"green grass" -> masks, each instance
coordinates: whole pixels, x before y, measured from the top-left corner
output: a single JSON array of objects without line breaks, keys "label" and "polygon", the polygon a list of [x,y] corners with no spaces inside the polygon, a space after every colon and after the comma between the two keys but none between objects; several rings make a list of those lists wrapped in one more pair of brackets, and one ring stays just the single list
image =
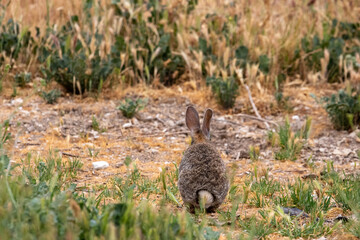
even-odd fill
[{"label": "green grass", "polygon": [[[35,158],[28,154],[21,164],[9,166],[10,160],[6,150],[11,136],[8,131],[9,122],[3,122],[0,127],[0,239],[46,238],[115,239],[218,239],[222,233],[230,239],[266,239],[269,235],[274,233],[291,238],[313,238],[330,235],[336,231],[345,231],[359,238],[360,180],[359,175],[348,175],[335,172],[330,162],[325,170],[322,178],[318,180],[298,180],[285,184],[277,181],[271,177],[268,170],[260,176],[256,167],[242,186],[232,183],[226,207],[219,210],[216,219],[200,211],[193,215],[184,210],[177,210],[181,203],[177,185],[178,172],[176,164],[172,170],[163,169],[157,178],[151,179],[144,177],[130,157],[124,159],[127,170],[125,175],[111,179],[107,185],[77,187],[73,182],[83,164],[78,158],[67,162],[54,150],[45,157]],[[354,213],[355,217],[347,222],[334,222],[325,224],[326,214],[333,206],[343,208],[347,217]],[[307,218],[286,215],[280,207],[295,207],[307,213]],[[244,205],[258,208],[257,215],[244,215]],[[110,198],[112,203],[107,203]]]},{"label": "green grass", "polygon": [[273,145],[271,146],[277,147],[275,153],[274,151],[274,156],[276,160],[290,160],[295,161],[300,153],[309,136],[311,128],[311,118],[307,118],[301,130],[294,132],[291,129],[290,123],[288,118],[286,118],[284,124],[279,127],[276,132],[270,131],[268,133],[268,141]]}]

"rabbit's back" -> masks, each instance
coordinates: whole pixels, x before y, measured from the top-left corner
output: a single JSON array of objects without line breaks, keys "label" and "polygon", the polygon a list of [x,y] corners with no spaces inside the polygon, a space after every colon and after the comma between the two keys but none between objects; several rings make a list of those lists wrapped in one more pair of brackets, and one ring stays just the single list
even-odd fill
[{"label": "rabbit's back", "polygon": [[229,188],[229,183],[226,174],[226,168],[224,163],[216,149],[210,143],[198,143],[190,146],[185,152],[179,167],[179,190],[185,203],[195,206],[199,206],[198,193],[201,190],[205,190],[211,193],[214,197],[214,201],[211,205],[216,208],[218,206],[222,203],[226,196]]}]

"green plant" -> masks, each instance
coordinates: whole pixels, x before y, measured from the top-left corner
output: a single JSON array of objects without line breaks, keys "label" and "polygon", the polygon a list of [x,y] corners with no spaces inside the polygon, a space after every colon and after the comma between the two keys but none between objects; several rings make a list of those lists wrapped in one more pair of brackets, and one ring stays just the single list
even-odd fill
[{"label": "green plant", "polygon": [[337,94],[330,95],[332,97],[325,97],[321,100],[325,103],[324,107],[328,114],[335,129],[340,130],[348,130],[352,129],[360,123],[360,96],[359,92],[353,89],[349,91],[340,90]]},{"label": "green plant", "polygon": [[[5,25],[0,26],[3,29],[0,33],[0,53],[5,53],[5,56],[16,60],[18,57],[20,52],[24,49],[28,47],[33,40],[31,36],[31,32],[26,28],[20,30],[20,26],[12,19],[9,19]],[[1,66],[4,60],[4,56],[0,55],[0,64]]]},{"label": "green plant", "polygon": [[239,87],[237,82],[231,77],[225,80],[221,79],[222,78],[211,77],[207,77],[206,80],[207,85],[210,85],[213,93],[215,96],[219,104],[224,108],[231,108],[234,106],[236,98],[239,94],[238,89]]},{"label": "green plant", "polygon": [[9,126],[9,122],[8,120],[1,123],[0,124],[0,176],[3,174],[8,167],[10,160],[6,153],[6,151],[4,147],[5,143],[10,140],[11,136],[11,135],[8,130]]},{"label": "green plant", "polygon": [[268,138],[269,142],[271,142],[273,146],[279,146],[279,150],[275,152],[275,159],[280,160],[290,160],[295,161],[301,150],[306,140],[308,139],[311,126],[311,118],[307,118],[305,123],[301,130],[300,130],[295,133],[291,132],[290,123],[288,118],[286,118],[285,123],[278,128],[277,132],[271,132],[273,131],[268,132]]},{"label": "green plant", "polygon": [[257,219],[257,218],[253,216],[248,219],[242,220],[240,223],[241,227],[247,231],[248,232],[248,236],[243,239],[265,239],[267,235],[271,234],[275,231],[274,226],[272,221],[270,222],[265,221],[267,220],[261,219]]},{"label": "green plant", "polygon": [[[305,53],[304,58],[306,64],[309,69],[314,69],[319,72],[323,67],[321,61],[324,57],[326,60],[326,77],[328,82],[335,82],[347,77],[342,75],[343,69],[341,68],[342,64],[339,64],[340,56],[354,57],[360,50],[357,45],[355,39],[360,35],[360,31],[358,27],[359,23],[339,22],[337,19],[333,19],[331,24],[327,23],[328,22],[323,23],[323,37],[321,40],[317,34],[313,38],[304,37],[301,41],[301,50],[297,50],[295,54],[295,58],[299,58],[302,50]],[[328,52],[328,55],[324,54],[325,48]],[[355,65],[355,69],[359,68]]]},{"label": "green plant", "polygon": [[[155,207],[147,201],[142,201],[136,206],[133,200],[130,196],[115,204],[108,204],[100,205],[98,200],[90,193],[85,196],[83,192],[79,192],[75,184],[66,182],[76,177],[76,173],[82,164],[78,159],[67,163],[56,154],[51,153],[47,159],[37,159],[34,166],[30,155],[23,161],[21,175],[4,177],[0,174],[0,218],[0,237],[6,239],[41,238],[65,238],[69,237],[82,239],[101,238],[106,238],[110,236],[120,236],[125,239],[136,239],[140,237],[147,239],[218,239],[220,233],[211,229],[204,223],[198,224],[187,212],[172,213],[166,206]],[[132,182],[138,182],[140,178],[139,172],[135,171],[128,176]],[[133,183],[119,186],[119,189],[128,186],[130,191],[135,190]],[[109,196],[109,192],[106,186],[101,194]],[[5,183],[8,179],[10,192]],[[10,196],[9,192],[13,193],[13,200]]]},{"label": "green plant", "polygon": [[54,89],[47,92],[43,91],[40,94],[41,97],[45,100],[47,104],[53,104],[57,102],[57,100],[61,95],[61,91],[57,89]]},{"label": "green plant", "polygon": [[[113,69],[119,65],[119,61],[115,61],[110,55],[100,55],[100,45],[103,37],[100,33],[92,34],[85,32],[78,33],[74,26],[80,24],[78,16],[72,16],[70,21],[64,25],[56,32],[55,28],[46,32],[46,36],[41,41],[41,45],[37,50],[39,54],[38,60],[46,65],[41,69],[48,82],[54,80],[64,87],[69,93],[84,93],[87,91],[92,92],[101,90],[103,83],[108,77],[112,73]],[[91,28],[92,21],[86,21],[82,23],[85,28]],[[96,46],[90,47],[92,41]]]},{"label": "green plant", "polygon": [[25,85],[31,81],[31,73],[27,72],[21,72],[23,73],[16,74],[15,77],[15,82],[17,86],[21,87],[25,87]]},{"label": "green plant", "polygon": [[139,98],[135,100],[129,99],[131,98],[126,98],[124,102],[120,103],[120,105],[116,108],[118,109],[122,112],[123,116],[127,118],[131,118],[135,116],[134,115],[140,111],[145,107],[147,103],[147,99],[143,99]]},{"label": "green plant", "polygon": [[105,128],[101,128],[99,123],[95,116],[92,116],[92,126],[91,126],[93,130],[100,132],[105,132],[106,130]]},{"label": "green plant", "polygon": [[259,159],[260,155],[260,150],[259,146],[252,146],[252,144],[249,148],[249,152],[250,158],[252,161],[257,161]]},{"label": "green plant", "polygon": [[2,92],[3,86],[3,82],[9,72],[9,71],[11,68],[12,67],[8,64],[7,64],[4,69],[3,74],[1,74],[0,81],[0,92]]},{"label": "green plant", "polygon": [[324,217],[322,216],[313,219],[309,222],[304,223],[297,217],[292,217],[285,215],[282,209],[278,208],[275,214],[281,217],[281,221],[278,221],[277,225],[279,229],[279,233],[283,236],[289,237],[293,239],[300,238],[314,238],[330,234],[339,226],[340,222],[337,223],[331,226],[324,224],[325,222]]}]

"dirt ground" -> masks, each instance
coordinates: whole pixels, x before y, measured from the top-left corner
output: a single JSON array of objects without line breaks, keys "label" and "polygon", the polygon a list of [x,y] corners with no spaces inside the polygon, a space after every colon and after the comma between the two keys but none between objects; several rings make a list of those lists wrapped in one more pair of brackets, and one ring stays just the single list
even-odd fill
[{"label": "dirt ground", "polygon": [[[288,115],[294,130],[299,129],[307,116],[312,117],[313,121],[310,142],[302,151],[298,161],[274,161],[273,149],[267,142],[267,130],[263,122],[242,117],[237,114],[240,112],[253,115],[246,91],[239,97],[233,111],[227,112],[219,108],[211,97],[208,91],[199,91],[185,85],[168,89],[156,90],[143,87],[131,88],[113,95],[108,99],[83,98],[66,96],[59,99],[58,104],[48,105],[38,96],[29,91],[23,91],[21,95],[13,99],[2,99],[0,107],[1,121],[11,117],[10,127],[14,140],[13,159],[19,163],[31,152],[33,156],[45,156],[51,150],[57,150],[66,158],[79,158],[85,164],[77,180],[77,185],[104,184],[113,176],[125,174],[125,167],[123,163],[126,156],[131,156],[144,176],[157,177],[163,167],[173,168],[173,163],[179,165],[183,152],[189,144],[189,132],[184,123],[184,113],[187,106],[192,104],[197,107],[201,117],[206,107],[213,108],[215,114],[211,125],[212,139],[228,166],[236,167],[235,180],[241,182],[241,179],[254,169],[254,165],[249,156],[249,146],[260,146],[260,160],[255,163],[258,167],[269,170],[269,174],[275,178],[284,181],[313,173],[318,174],[329,160],[333,161],[336,170],[350,172],[358,171],[359,161],[356,152],[360,144],[355,132],[341,132],[333,130],[326,113],[310,94],[315,92],[318,97],[330,94],[331,90],[318,90],[320,86],[286,88],[284,94],[291,97],[290,102],[294,108],[292,113],[280,112],[274,105],[275,101],[271,95],[263,94],[261,98],[256,97],[258,93],[254,93],[254,101],[262,117],[278,124],[284,121],[284,116]],[[136,117],[130,120],[123,117],[121,112],[115,108],[125,96],[134,98],[139,97],[148,97],[148,104]],[[92,165],[93,161],[107,161],[111,167],[95,171]],[[94,116],[103,131],[96,131],[91,127]],[[311,169],[307,163],[310,159],[315,165],[315,169]],[[270,125],[271,129],[275,127],[274,123]]]},{"label": "dirt ground", "polygon": [[[228,112],[218,107],[209,90],[197,90],[192,82],[172,88],[156,90],[141,86],[110,94],[104,93],[100,99],[64,96],[54,105],[49,105],[30,89],[21,91],[16,98],[0,98],[0,121],[10,118],[10,130],[13,136],[11,144],[11,159],[20,165],[30,152],[33,158],[48,156],[49,151],[58,151],[64,159],[80,159],[84,164],[75,181],[78,187],[96,187],[110,184],[112,177],[126,175],[125,157],[129,155],[136,164],[142,175],[152,179],[157,178],[163,168],[174,170],[180,163],[183,152],[190,143],[189,131],[185,125],[185,110],[188,105],[194,105],[202,116],[205,109],[209,107],[215,111],[211,127],[212,141],[220,152],[229,169],[234,169],[234,182],[241,185],[256,166],[261,174],[268,170],[269,176],[284,183],[303,177],[319,174],[326,166],[326,161],[333,161],[336,170],[347,173],[359,172],[359,160],[356,153],[360,146],[360,141],[356,132],[334,131],[326,113],[310,94],[314,93],[319,97],[328,95],[337,90],[324,90],[332,87],[304,87],[298,86],[285,88],[284,95],[289,96],[293,111],[288,113],[277,108],[273,95],[257,92],[253,93],[254,102],[263,118],[269,120],[269,127],[273,129],[284,121],[285,115],[289,117],[293,131],[300,129],[306,117],[312,117],[312,128],[309,142],[302,150],[299,158],[295,161],[279,161],[274,159],[273,149],[267,141],[268,130],[263,122],[244,117],[240,114],[254,115],[249,99],[245,91],[238,97],[235,108]],[[135,98],[140,97],[148,98],[148,104],[136,117],[130,120],[125,118],[116,108],[125,97]],[[249,158],[249,146],[260,146],[260,158],[255,163]],[[99,170],[94,170],[92,163],[97,161],[107,161],[110,167]],[[241,208],[241,215],[256,214],[257,208]],[[92,127],[93,116],[100,125],[100,131],[95,131]],[[225,210],[227,206],[226,202],[220,209]]]}]

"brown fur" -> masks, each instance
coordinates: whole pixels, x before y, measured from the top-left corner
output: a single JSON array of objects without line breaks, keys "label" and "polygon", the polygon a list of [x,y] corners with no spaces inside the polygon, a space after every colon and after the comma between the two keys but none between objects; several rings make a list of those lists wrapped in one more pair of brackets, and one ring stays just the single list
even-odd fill
[{"label": "brown fur", "polygon": [[191,208],[195,208],[199,207],[199,191],[204,190],[212,194],[213,198],[213,202],[207,204],[207,210],[212,211],[221,205],[227,195],[229,188],[229,182],[226,173],[226,167],[217,150],[209,141],[210,137],[210,123],[212,115],[212,111],[208,109],[205,114],[202,129],[200,129],[199,117],[194,107],[188,107],[186,114],[186,123],[191,131],[192,137],[192,144],[185,152],[179,167],[179,177],[178,184],[180,193],[185,204]]}]

